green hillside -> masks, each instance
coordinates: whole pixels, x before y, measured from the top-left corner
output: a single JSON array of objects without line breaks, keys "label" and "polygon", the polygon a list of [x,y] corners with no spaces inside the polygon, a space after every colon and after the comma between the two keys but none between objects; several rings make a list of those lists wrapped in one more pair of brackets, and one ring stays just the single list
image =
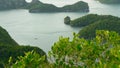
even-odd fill
[{"label": "green hillside", "polygon": [[6,30],[1,27],[0,28],[0,68],[8,63],[9,57],[13,57],[13,61],[14,63],[17,59],[17,56],[24,56],[24,53],[30,51],[34,50],[35,51],[42,56],[45,55],[46,56],[45,52],[41,49],[37,47],[27,46],[22,46],[16,43],[10,36]]},{"label": "green hillside", "polygon": [[5,44],[14,45],[18,45],[10,36],[6,30],[1,27],[0,28],[0,44]]}]

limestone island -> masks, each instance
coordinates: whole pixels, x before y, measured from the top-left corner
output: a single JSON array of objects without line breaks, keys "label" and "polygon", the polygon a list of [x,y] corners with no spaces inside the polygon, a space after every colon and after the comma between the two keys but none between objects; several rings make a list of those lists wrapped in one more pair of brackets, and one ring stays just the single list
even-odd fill
[{"label": "limestone island", "polygon": [[120,4],[120,0],[98,0],[99,2],[107,4]]},{"label": "limestone island", "polygon": [[5,10],[12,9],[16,9],[25,8],[26,7],[28,3],[24,0],[0,0],[0,10]]},{"label": "limestone island", "polygon": [[64,19],[64,23],[73,27],[78,27],[82,28],[79,32],[78,34],[81,36],[78,36],[86,39],[91,39],[95,38],[96,34],[96,30],[105,30],[114,31],[120,34],[120,18],[115,16],[109,15],[103,15],[93,14],[89,14],[75,19],[74,20],[70,20],[72,19],[68,16],[67,15]]},{"label": "limestone island", "polygon": [[76,3],[71,5],[67,5],[62,7],[56,7],[55,5],[43,3],[38,0],[34,0],[28,5],[29,11],[30,13],[34,13],[47,12],[89,12],[89,8],[88,3],[81,1],[80,1]]}]

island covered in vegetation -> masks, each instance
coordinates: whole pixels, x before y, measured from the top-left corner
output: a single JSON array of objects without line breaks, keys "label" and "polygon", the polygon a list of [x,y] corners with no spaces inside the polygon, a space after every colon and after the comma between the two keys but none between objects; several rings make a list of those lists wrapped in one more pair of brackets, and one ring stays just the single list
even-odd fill
[{"label": "island covered in vegetation", "polygon": [[0,10],[4,10],[13,9],[21,9],[26,7],[27,6],[27,2],[24,0],[0,0]]},{"label": "island covered in vegetation", "polygon": [[87,39],[91,39],[96,36],[95,35],[96,30],[104,30],[115,31],[119,33],[120,35],[120,27],[119,29],[120,23],[120,18],[118,17],[117,17],[110,15],[101,15],[93,14],[89,14],[87,15],[86,15],[82,17],[75,19],[76,20],[71,20],[70,17],[67,16],[64,20],[64,23],[69,25],[73,27],[83,27],[82,30],[80,30],[79,34],[81,35],[79,36]]},{"label": "island covered in vegetation", "polygon": [[82,1],[80,1],[72,5],[68,5],[61,7],[57,7],[51,4],[49,4],[43,3],[37,0],[36,1],[32,1],[29,6],[29,12],[35,13],[44,12],[89,12],[89,8],[88,3],[86,3]]},{"label": "island covered in vegetation", "polygon": [[96,0],[102,3],[111,4],[120,4],[120,0]]}]

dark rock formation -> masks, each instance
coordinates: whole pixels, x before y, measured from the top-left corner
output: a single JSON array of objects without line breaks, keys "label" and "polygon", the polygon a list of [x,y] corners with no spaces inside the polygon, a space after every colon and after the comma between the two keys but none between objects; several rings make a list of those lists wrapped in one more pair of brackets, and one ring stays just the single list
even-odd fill
[{"label": "dark rock formation", "polygon": [[37,0],[34,1],[34,0],[30,3],[29,10],[29,12],[33,13],[46,12],[88,12],[89,11],[89,7],[88,4],[82,1],[80,1],[72,5],[67,5],[63,7],[57,7],[51,4],[46,4],[41,2]]},{"label": "dark rock formation", "polygon": [[64,23],[66,24],[70,24],[71,20],[69,16],[68,16],[64,18]]}]

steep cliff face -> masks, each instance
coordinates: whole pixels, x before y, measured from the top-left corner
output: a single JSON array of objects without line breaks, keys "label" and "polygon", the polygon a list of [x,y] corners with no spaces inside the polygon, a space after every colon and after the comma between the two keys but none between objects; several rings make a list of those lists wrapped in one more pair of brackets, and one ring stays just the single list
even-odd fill
[{"label": "steep cliff face", "polygon": [[64,18],[64,23],[69,25],[71,21],[71,18],[68,16]]},{"label": "steep cliff face", "polygon": [[25,7],[27,4],[28,3],[24,0],[0,0],[0,10],[11,9],[26,8]]}]

